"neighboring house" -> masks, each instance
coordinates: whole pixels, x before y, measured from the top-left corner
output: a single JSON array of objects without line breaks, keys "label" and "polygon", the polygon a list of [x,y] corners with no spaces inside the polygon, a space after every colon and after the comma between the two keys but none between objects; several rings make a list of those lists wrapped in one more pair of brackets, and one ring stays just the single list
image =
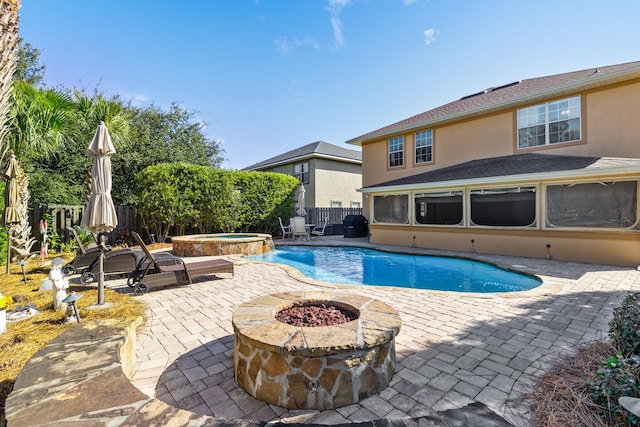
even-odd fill
[{"label": "neighboring house", "polygon": [[323,141],[319,141],[298,148],[244,168],[244,170],[252,170],[283,173],[298,177],[305,187],[305,207],[337,207],[348,208],[353,207],[360,208],[362,204],[362,194],[357,191],[362,185],[361,171],[362,167],[361,151],[346,149]]},{"label": "neighboring house", "polygon": [[362,147],[364,212],[369,219],[372,243],[478,252],[634,266],[640,264],[639,192],[640,170],[640,61],[518,81],[487,89],[347,141]]}]

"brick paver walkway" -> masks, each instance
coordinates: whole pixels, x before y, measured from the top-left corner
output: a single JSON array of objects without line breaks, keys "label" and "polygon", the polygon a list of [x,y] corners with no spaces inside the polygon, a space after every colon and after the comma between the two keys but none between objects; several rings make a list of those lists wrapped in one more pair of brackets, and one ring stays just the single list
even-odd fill
[{"label": "brick paver walkway", "polygon": [[347,407],[324,411],[288,410],[263,403],[251,397],[236,385],[233,378],[233,334],[231,318],[235,306],[267,293],[305,289],[318,289],[317,285],[296,279],[277,266],[239,261],[234,277],[199,282],[187,287],[170,288],[149,293],[139,298],[149,306],[148,322],[139,335],[137,347],[138,367],[133,379],[134,384],[146,393],[168,403],[197,413],[265,421],[287,419],[292,421],[331,424],[367,421],[380,418],[419,417],[430,412],[461,407],[474,401],[482,402],[516,426],[528,425],[526,412],[518,399],[522,392],[528,390],[535,376],[545,371],[554,359],[571,352],[580,344],[607,337],[608,323],[614,310],[629,291],[640,291],[640,273],[635,269],[513,257],[476,255],[477,258],[512,266],[543,276],[547,284],[552,284],[549,293],[536,292],[525,297],[476,296],[397,288],[350,287],[353,291],[382,300],[400,311],[403,325],[396,339],[397,365],[392,385],[379,394]]}]

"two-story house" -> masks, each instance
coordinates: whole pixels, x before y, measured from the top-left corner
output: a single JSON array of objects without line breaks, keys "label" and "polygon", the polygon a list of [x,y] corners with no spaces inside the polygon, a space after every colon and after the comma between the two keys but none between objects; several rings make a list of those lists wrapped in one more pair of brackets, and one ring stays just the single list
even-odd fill
[{"label": "two-story house", "polygon": [[346,142],[362,147],[364,211],[370,222],[371,241],[375,243],[534,257],[634,266],[640,264],[640,238],[638,198],[640,175],[640,61],[518,81],[487,89],[352,139]]},{"label": "two-story house", "polygon": [[323,141],[317,141],[284,153],[244,168],[244,170],[253,170],[289,174],[299,178],[305,189],[305,204],[306,208],[321,207],[346,208],[360,208],[362,203],[362,194],[357,191],[362,185],[362,159],[360,151],[343,148]]}]

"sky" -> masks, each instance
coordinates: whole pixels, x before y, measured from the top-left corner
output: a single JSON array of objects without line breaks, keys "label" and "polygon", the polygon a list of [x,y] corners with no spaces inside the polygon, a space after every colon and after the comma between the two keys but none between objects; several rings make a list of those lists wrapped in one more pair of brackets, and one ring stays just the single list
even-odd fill
[{"label": "sky", "polygon": [[640,1],[634,0],[179,0],[23,0],[20,12],[20,36],[41,52],[41,61],[46,66],[45,85],[92,90],[96,87],[106,95],[118,95],[141,106],[152,104],[166,111],[175,102],[205,124],[205,136],[222,143],[225,169],[240,169],[315,141],[324,141],[349,149],[359,149],[345,141],[479,91],[518,80],[640,60]]}]

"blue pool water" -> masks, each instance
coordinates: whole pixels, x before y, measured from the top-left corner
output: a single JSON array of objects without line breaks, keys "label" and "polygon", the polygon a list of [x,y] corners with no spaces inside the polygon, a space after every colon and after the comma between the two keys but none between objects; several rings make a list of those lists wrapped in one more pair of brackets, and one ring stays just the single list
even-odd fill
[{"label": "blue pool water", "polygon": [[528,290],[540,285],[541,281],[535,277],[504,270],[486,263],[460,258],[398,254],[363,248],[345,247],[278,246],[277,249],[261,255],[247,256],[248,259],[284,264],[294,267],[306,276],[320,281],[343,284],[391,286],[448,291],[492,293],[490,292],[510,292]]}]

